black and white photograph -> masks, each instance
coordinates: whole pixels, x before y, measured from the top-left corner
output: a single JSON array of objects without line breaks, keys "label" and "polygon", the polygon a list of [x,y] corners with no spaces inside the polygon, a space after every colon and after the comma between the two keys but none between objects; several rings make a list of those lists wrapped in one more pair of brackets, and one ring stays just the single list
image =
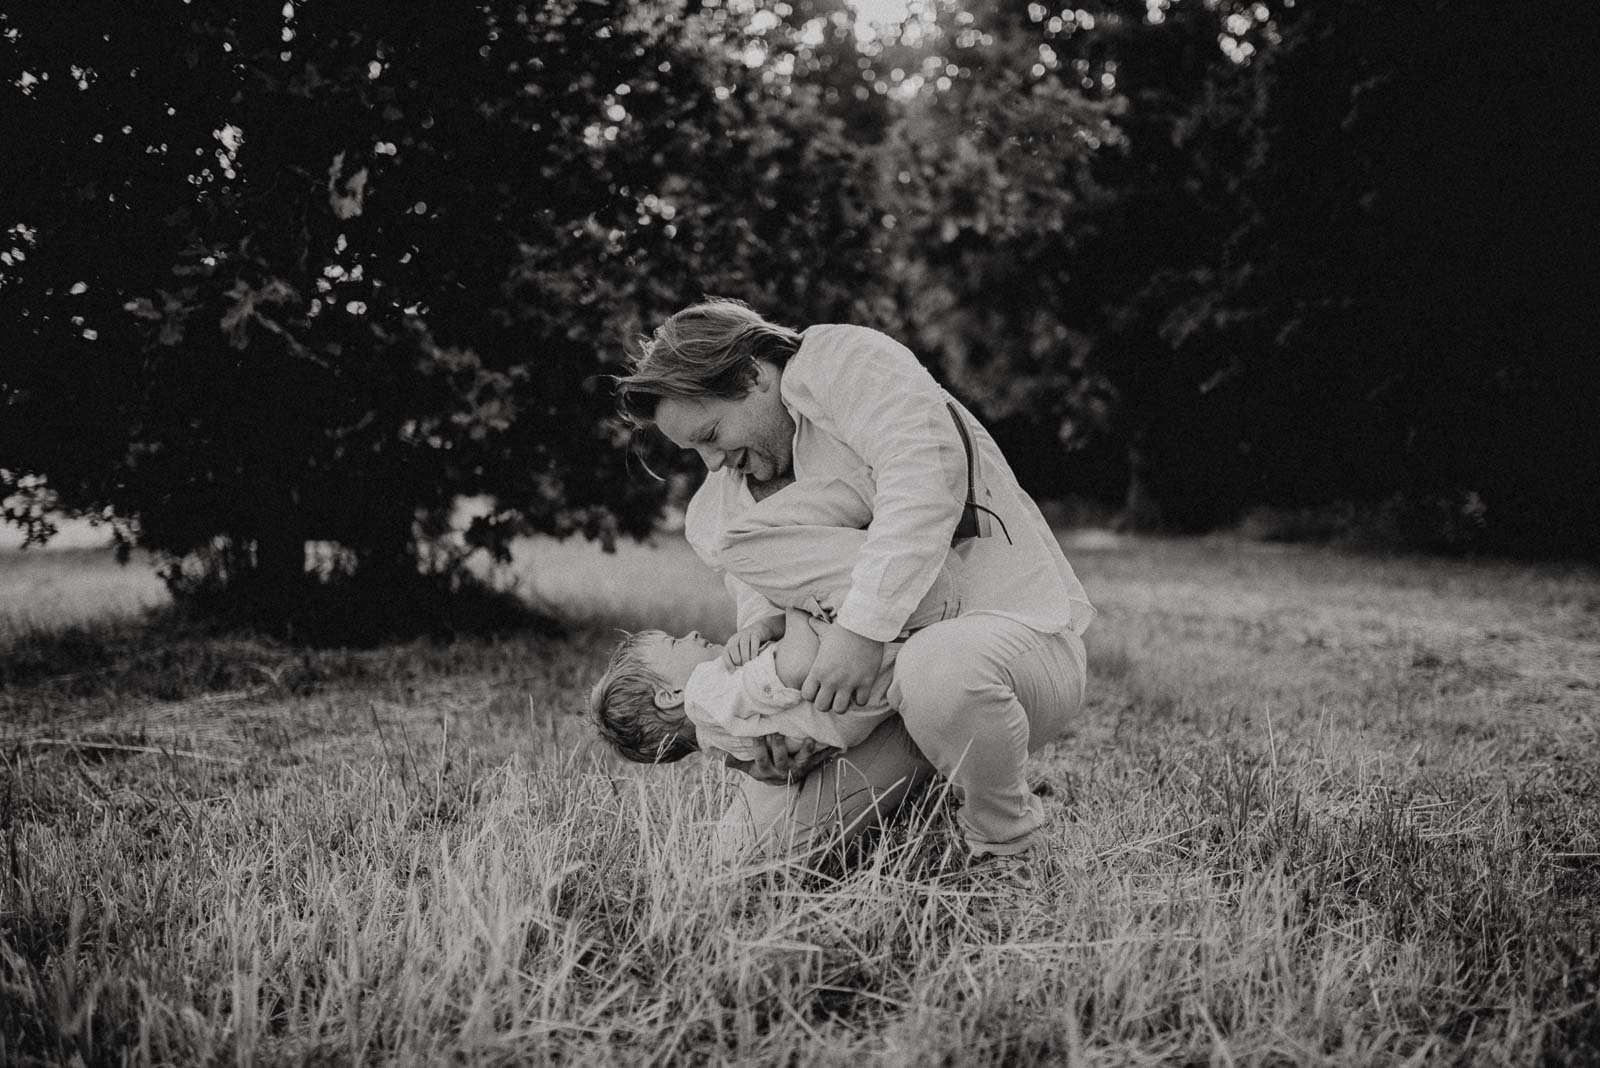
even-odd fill
[{"label": "black and white photograph", "polygon": [[1600,5],[1567,0],[573,0],[0,0],[0,1067],[688,1066],[855,1068],[1600,1066]]}]

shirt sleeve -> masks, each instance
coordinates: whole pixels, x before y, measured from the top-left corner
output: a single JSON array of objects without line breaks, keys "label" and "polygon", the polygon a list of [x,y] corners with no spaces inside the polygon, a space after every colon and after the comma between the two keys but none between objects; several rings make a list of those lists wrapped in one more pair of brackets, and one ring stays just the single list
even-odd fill
[{"label": "shirt sleeve", "polygon": [[861,635],[882,642],[895,638],[942,568],[966,495],[966,451],[946,405],[946,395],[908,349],[878,331],[845,325],[827,325],[807,330],[806,343],[785,372],[784,387],[795,407],[856,452],[869,465],[876,483],[872,522],[851,574],[851,588],[837,611],[836,622]]}]

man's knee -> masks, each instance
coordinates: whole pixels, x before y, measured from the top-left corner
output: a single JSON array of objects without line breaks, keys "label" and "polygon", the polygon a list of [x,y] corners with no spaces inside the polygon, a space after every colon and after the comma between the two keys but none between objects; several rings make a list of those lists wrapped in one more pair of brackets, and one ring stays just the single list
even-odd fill
[{"label": "man's knee", "polygon": [[935,625],[911,636],[898,656],[889,698],[896,708],[920,719],[939,718],[960,713],[984,687],[986,680],[981,657],[975,655],[961,628]]}]

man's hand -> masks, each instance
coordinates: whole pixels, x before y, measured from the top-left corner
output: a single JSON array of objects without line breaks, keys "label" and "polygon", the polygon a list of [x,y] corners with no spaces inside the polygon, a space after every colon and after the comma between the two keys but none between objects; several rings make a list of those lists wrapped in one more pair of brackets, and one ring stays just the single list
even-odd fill
[{"label": "man's hand", "polygon": [[753,760],[739,760],[726,753],[721,754],[724,766],[742,772],[767,785],[781,786],[802,780],[814,768],[833,756],[838,751],[834,747],[820,746],[812,739],[792,740],[774,732],[759,739],[763,752]]},{"label": "man's hand", "polygon": [[884,644],[862,636],[836,624],[827,628],[821,639],[817,655],[801,688],[802,697],[811,702],[818,711],[840,713],[846,711],[852,701],[863,705],[867,703],[882,665]]},{"label": "man's hand", "polygon": [[785,631],[785,618],[782,614],[763,618],[736,632],[727,642],[721,661],[725,667],[731,669],[753,660],[764,643],[781,638]]}]

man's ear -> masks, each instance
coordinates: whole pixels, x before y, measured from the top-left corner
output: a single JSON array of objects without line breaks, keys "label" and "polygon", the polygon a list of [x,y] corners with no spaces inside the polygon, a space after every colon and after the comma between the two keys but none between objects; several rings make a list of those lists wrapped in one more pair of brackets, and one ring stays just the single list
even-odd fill
[{"label": "man's ear", "polygon": [[655,688],[654,701],[656,707],[663,710],[680,707],[684,704],[684,690],[680,688],[674,690],[663,686]]},{"label": "man's ear", "polygon": [[776,365],[759,358],[752,358],[755,370],[754,376],[750,382],[749,392],[758,392],[765,393],[778,384],[778,377],[779,373]]}]

